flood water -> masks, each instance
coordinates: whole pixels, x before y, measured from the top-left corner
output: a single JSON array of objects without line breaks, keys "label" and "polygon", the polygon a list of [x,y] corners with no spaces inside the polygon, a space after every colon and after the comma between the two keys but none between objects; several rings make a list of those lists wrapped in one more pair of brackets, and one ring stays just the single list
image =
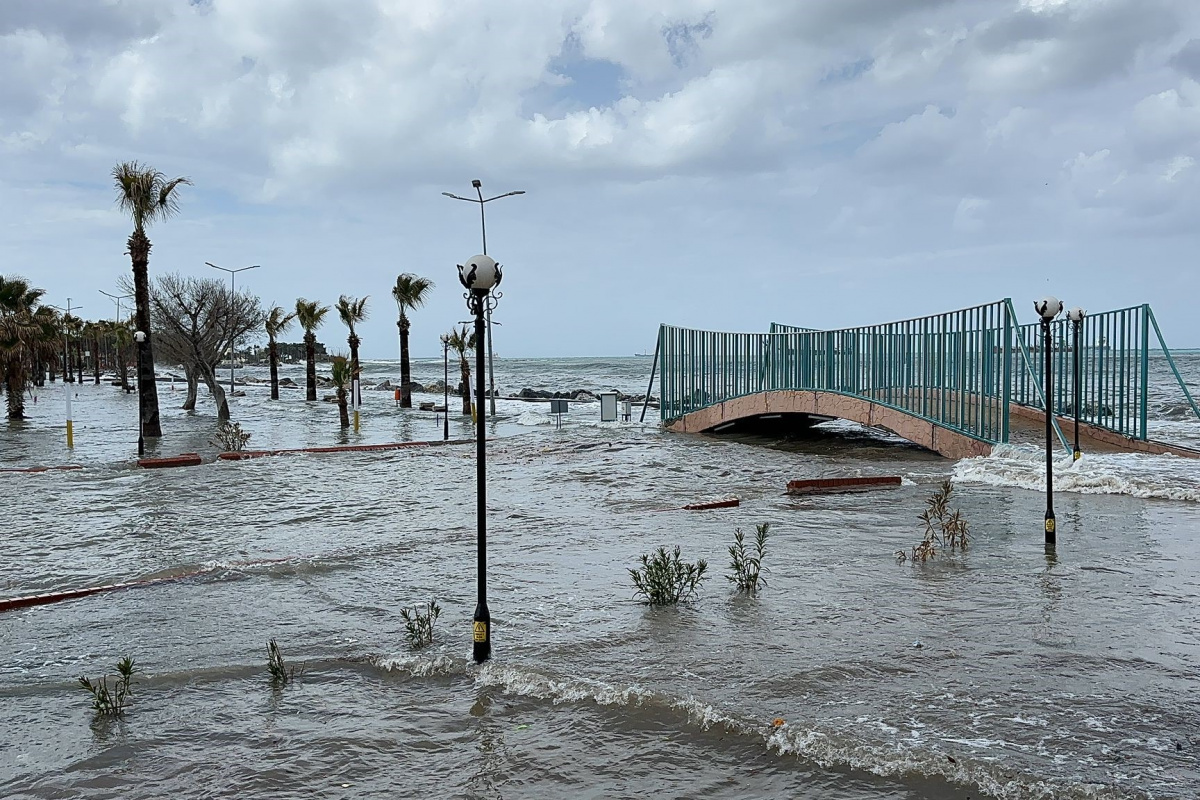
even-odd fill
[{"label": "flood water", "polygon": [[[990,458],[951,462],[877,431],[834,422],[803,441],[678,436],[660,431],[652,409],[645,422],[600,423],[597,404],[574,403],[559,430],[543,405],[502,400],[489,429],[489,591],[495,658],[481,668],[470,661],[470,621],[475,602],[475,466],[473,446],[270,458],[161,471],[132,470],[135,398],[89,383],[77,387],[75,450],[62,444],[61,385],[45,387],[29,421],[0,430],[0,467],[78,463],[85,470],[0,476],[7,516],[0,597],[178,574],[180,579],[0,615],[0,796],[7,798],[125,797],[746,798],[1191,798],[1200,794],[1200,547],[1200,463],[1176,457],[1093,455],[1058,465],[1058,552],[1049,558],[1042,544],[1042,456],[1035,448],[1010,445]],[[305,403],[295,388],[274,404],[257,385],[232,408],[256,448],[440,439],[442,424],[429,412],[396,410],[390,392],[367,392],[362,431],[341,434],[334,405]],[[605,388],[644,393],[651,359],[497,361],[500,390]],[[679,544],[686,559],[708,559],[710,576],[692,605],[653,610],[635,601],[628,573],[643,552]],[[914,565],[893,557],[920,541],[923,500],[947,477],[973,534],[968,550]],[[734,530],[770,522],[764,588],[756,598],[738,597],[725,577]],[[96,721],[75,677],[105,675],[126,654],[143,670],[123,719]],[[172,408],[183,396],[160,384],[164,433],[152,453],[211,452],[212,406],[190,415]],[[783,494],[788,479],[857,475],[902,475],[904,486],[880,493],[794,498]],[[1200,431],[1160,379],[1154,398],[1154,429],[1182,443],[1200,442]],[[433,645],[415,653],[406,644],[400,610],[431,599],[442,607]],[[302,674],[281,690],[268,685],[265,647],[271,637]],[[738,509],[682,511],[683,504],[726,494],[741,498]],[[442,378],[441,362],[416,367],[422,383]],[[452,414],[450,438],[469,436],[470,425]],[[1200,357],[1184,357],[1185,378],[1200,377]],[[369,367],[383,378],[395,365]]]}]

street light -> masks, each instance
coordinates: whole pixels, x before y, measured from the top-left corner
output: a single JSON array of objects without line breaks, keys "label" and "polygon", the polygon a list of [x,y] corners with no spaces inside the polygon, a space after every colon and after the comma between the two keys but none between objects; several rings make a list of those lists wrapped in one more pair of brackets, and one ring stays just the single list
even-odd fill
[{"label": "street light", "polygon": [[1043,347],[1045,354],[1045,368],[1044,391],[1046,426],[1046,478],[1047,506],[1044,526],[1046,547],[1051,548],[1056,547],[1056,522],[1053,507],[1053,417],[1054,411],[1052,397],[1052,346],[1051,323],[1063,310],[1063,303],[1051,295],[1034,303],[1035,311],[1040,315],[1043,338]]},{"label": "street light", "polygon": [[444,441],[448,441],[449,437],[448,432],[448,358],[449,336],[444,334],[440,337],[443,344],[444,358],[444,391],[443,414],[443,435]]},{"label": "street light", "polygon": [[[261,267],[261,265],[253,265],[236,269],[232,269],[221,267],[210,262],[204,262],[208,266],[229,273],[231,277],[231,292],[229,313],[232,318],[234,310],[235,291],[234,290],[236,274],[245,271]],[[235,344],[232,340],[232,322],[230,328],[231,335],[230,350],[230,394],[232,395],[234,391],[234,363],[236,351]]]},{"label": "street light", "polygon": [[[485,429],[481,413],[477,418],[477,602],[473,618],[473,658],[477,664],[489,659],[491,652],[491,635],[490,616],[486,599],[486,484]],[[485,394],[483,372],[484,363],[483,350],[478,345],[484,335],[484,314],[492,310],[501,294],[491,292],[502,280],[501,265],[487,255],[477,255],[458,267],[460,281],[467,290],[465,296],[468,308],[474,315],[476,347],[476,403],[481,409]]]},{"label": "street light", "polygon": [[80,310],[82,306],[71,307],[71,298],[67,297],[67,309],[52,305],[48,306],[65,313],[63,321],[64,362],[64,378],[63,382],[65,393],[66,435],[68,449],[73,449],[73,422],[72,399],[72,389],[67,383],[74,383],[74,375],[70,366],[69,351],[69,331],[67,325],[72,310]]},{"label": "street light", "polygon": [[[146,333],[140,330],[134,331],[134,337],[137,347],[137,363],[138,393],[140,398],[141,394],[142,372],[142,368],[144,345],[146,338]],[[143,405],[139,400],[138,407],[139,412],[138,439],[138,453],[140,459],[144,455],[143,412]]]},{"label": "street light", "polygon": [[1082,456],[1079,441],[1081,377],[1081,337],[1086,311],[1076,306],[1067,312],[1067,319],[1072,323],[1073,333],[1073,387],[1074,409],[1074,441],[1073,460],[1077,460]]},{"label": "street light", "polygon": [[[450,198],[479,204],[481,215],[481,224],[483,255],[487,255],[486,238],[486,226],[484,210],[484,204],[497,199],[524,194],[524,190],[512,191],[484,199],[481,190],[481,180],[473,179],[472,186],[477,190],[477,198],[462,197],[448,192],[441,193]],[[494,361],[492,351],[492,326],[491,309],[487,308],[487,344],[490,394],[490,415],[495,418],[496,412],[494,370]]]}]

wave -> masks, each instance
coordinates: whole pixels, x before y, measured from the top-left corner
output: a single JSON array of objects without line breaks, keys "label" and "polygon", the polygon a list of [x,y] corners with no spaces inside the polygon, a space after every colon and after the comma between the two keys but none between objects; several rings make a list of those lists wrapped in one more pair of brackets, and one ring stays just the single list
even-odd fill
[{"label": "wave", "polygon": [[[1056,458],[1054,469],[1054,491],[1088,494],[1119,494],[1145,498],[1200,502],[1200,461],[1168,455],[1085,453],[1079,461],[1072,461],[1070,456]],[[1033,445],[997,445],[990,456],[963,459],[955,464],[952,475],[954,481],[1045,491],[1045,451]]]},{"label": "wave", "polygon": [[819,730],[815,725],[801,721],[759,720],[722,709],[693,696],[675,697],[634,684],[618,685],[587,678],[563,678],[518,665],[490,662],[477,668],[467,660],[441,655],[431,657],[409,656],[380,657],[374,660],[375,666],[388,671],[402,671],[416,678],[437,675],[472,675],[477,687],[496,687],[511,695],[558,704],[589,703],[604,707],[635,708],[657,715],[676,715],[684,722],[705,731],[715,727],[762,745],[781,756],[793,756],[824,769],[854,770],[896,780],[943,781],[1003,800],[1102,800],[1149,796],[1090,783],[1044,779],[985,760],[976,760],[965,756],[949,757],[945,752],[917,745],[900,746],[851,739],[839,732]]}]

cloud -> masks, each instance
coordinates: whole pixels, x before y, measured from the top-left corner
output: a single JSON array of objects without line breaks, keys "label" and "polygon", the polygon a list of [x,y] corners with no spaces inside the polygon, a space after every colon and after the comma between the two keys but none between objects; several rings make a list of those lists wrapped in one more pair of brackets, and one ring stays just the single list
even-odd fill
[{"label": "cloud", "polygon": [[[8,0],[0,17],[0,209],[13,232],[0,246],[9,263],[40,263],[67,283],[104,246],[106,270],[119,268],[124,222],[112,212],[107,174],[115,161],[136,157],[197,181],[185,198],[185,214],[156,233],[155,264],[183,266],[251,251],[288,260],[299,292],[379,294],[402,265],[448,263],[464,256],[447,239],[475,241],[474,216],[439,196],[480,176],[488,187],[529,189],[528,196],[494,206],[496,243],[526,260],[529,294],[550,322],[554,265],[575,258],[597,303],[614,303],[644,324],[670,311],[685,317],[726,298],[748,321],[784,300],[760,289],[782,268],[813,274],[812,292],[835,287],[847,271],[866,269],[877,277],[964,253],[1021,253],[1028,267],[1113,236],[1162,241],[1163,253],[1193,234],[1190,213],[1200,191],[1200,7],[1190,0],[817,0],[800,3],[746,3],[742,0],[462,0],[287,0],[132,0],[120,3]],[[732,265],[748,278],[725,297],[711,288]],[[907,296],[902,285],[863,306],[883,310]],[[694,272],[685,289],[669,275],[681,262]],[[344,258],[371,268],[329,270]],[[590,347],[583,331],[561,340]]]}]

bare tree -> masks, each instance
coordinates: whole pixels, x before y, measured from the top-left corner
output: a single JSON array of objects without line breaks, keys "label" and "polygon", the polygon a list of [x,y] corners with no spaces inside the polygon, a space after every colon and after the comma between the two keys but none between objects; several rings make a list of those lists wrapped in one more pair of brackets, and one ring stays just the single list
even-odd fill
[{"label": "bare tree", "polygon": [[151,312],[153,323],[159,334],[160,351],[170,350],[170,356],[182,363],[188,378],[188,397],[183,408],[194,408],[196,387],[200,381],[208,387],[217,405],[219,422],[229,421],[230,415],[226,394],[216,376],[216,368],[224,352],[231,349],[239,339],[262,325],[265,316],[257,297],[244,292],[233,293],[219,279],[186,277],[174,273],[156,277],[151,293]]}]

